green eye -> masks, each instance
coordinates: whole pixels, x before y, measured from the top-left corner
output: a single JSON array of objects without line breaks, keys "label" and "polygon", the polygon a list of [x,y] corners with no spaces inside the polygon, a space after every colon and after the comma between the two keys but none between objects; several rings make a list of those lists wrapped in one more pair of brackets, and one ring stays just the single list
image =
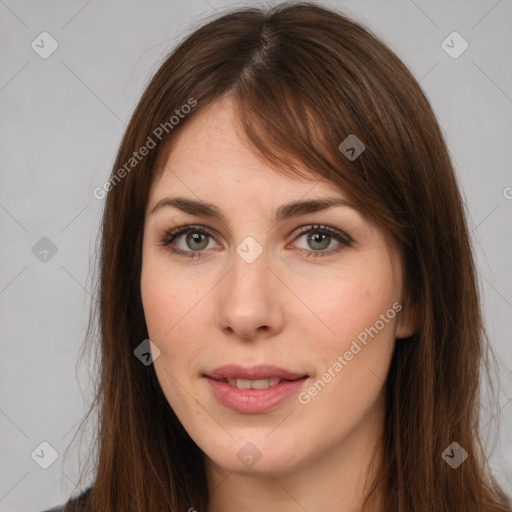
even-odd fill
[{"label": "green eye", "polygon": [[[296,239],[300,238],[307,234],[307,247],[301,249],[308,251],[308,256],[325,256],[337,252],[343,248],[351,245],[352,241],[348,236],[330,227],[321,225],[314,225],[300,228],[299,235]],[[339,244],[330,250],[326,250],[334,239]]]},{"label": "green eye", "polygon": [[192,250],[200,250],[205,249],[208,244],[207,234],[202,233],[195,231],[186,234],[185,241],[188,247]]},{"label": "green eye", "polygon": [[[299,234],[295,237],[294,241],[306,237],[307,247],[299,247],[299,250],[306,251],[307,256],[325,256],[330,255],[339,251],[343,248],[351,245],[352,239],[347,235],[342,232],[328,226],[316,225],[312,225],[299,228]],[[173,253],[190,258],[201,257],[201,253],[208,248],[209,242],[214,238],[212,233],[205,226],[191,225],[177,228],[167,233],[164,238],[159,244],[169,248]],[[177,244],[184,236],[185,247],[178,247]],[[328,249],[333,241],[337,241],[337,245],[333,248]]]}]

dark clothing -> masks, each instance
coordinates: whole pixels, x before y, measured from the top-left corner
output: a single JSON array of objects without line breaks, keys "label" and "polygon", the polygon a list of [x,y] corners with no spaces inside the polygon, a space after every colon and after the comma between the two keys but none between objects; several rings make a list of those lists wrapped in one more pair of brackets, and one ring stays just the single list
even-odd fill
[{"label": "dark clothing", "polygon": [[90,487],[77,497],[68,501],[68,502],[64,504],[45,511],[43,512],[84,512],[88,510],[87,505],[88,500],[87,499],[91,489]]}]

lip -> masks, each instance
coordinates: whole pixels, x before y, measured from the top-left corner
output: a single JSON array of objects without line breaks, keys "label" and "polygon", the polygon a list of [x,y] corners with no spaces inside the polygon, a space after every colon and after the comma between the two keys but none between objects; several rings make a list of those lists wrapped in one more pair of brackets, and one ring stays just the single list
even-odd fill
[{"label": "lip", "polygon": [[[272,365],[259,365],[245,368],[238,365],[226,365],[215,369],[204,376],[211,392],[219,403],[225,407],[240,413],[253,414],[266,412],[276,408],[292,396],[298,393],[300,389],[309,378],[309,375],[301,374]],[[269,378],[276,377],[283,379],[279,384],[263,389],[239,389],[217,379],[232,378],[248,379],[252,380]]]},{"label": "lip", "polygon": [[245,367],[235,364],[227,364],[219,367],[207,373],[206,376],[217,380],[225,378],[236,378],[253,380],[260,379],[264,379],[272,377],[277,377],[284,380],[296,380],[308,375],[303,373],[301,374],[277,366],[262,364],[249,367]]}]

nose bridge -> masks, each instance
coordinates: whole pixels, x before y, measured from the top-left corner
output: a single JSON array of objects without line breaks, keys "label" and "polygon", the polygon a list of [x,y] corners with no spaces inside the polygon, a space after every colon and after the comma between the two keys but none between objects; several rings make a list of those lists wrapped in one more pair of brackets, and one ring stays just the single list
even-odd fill
[{"label": "nose bridge", "polygon": [[262,247],[255,239],[248,237],[238,245],[232,256],[232,263],[231,270],[223,280],[221,297],[218,304],[219,328],[235,331],[240,337],[249,338],[259,329],[264,326],[266,330],[274,331],[278,329],[282,317],[279,306],[275,285],[272,281],[271,273],[267,267],[269,263],[269,252]]},{"label": "nose bridge", "polygon": [[232,258],[232,269],[226,283],[227,294],[238,301],[245,299],[252,301],[256,300],[266,304],[267,301],[267,295],[270,290],[269,284],[268,257],[268,251],[265,251],[261,245],[253,239],[249,240],[246,239],[236,247],[236,252]]}]

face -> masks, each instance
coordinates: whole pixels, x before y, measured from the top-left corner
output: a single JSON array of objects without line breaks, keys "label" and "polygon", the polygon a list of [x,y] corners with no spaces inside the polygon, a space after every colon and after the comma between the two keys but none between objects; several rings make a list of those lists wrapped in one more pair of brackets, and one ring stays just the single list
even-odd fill
[{"label": "face", "polygon": [[349,198],[334,184],[313,175],[307,180],[288,177],[265,165],[239,138],[230,101],[225,99],[196,114],[178,134],[161,177],[154,181],[148,200],[144,230],[141,292],[149,337],[160,352],[153,365],[166,398],[190,436],[206,455],[208,464],[234,472],[285,475],[336,453],[364,432],[373,432],[383,413],[383,388],[396,338],[411,334],[404,320],[401,258],[382,232],[350,204]]}]

